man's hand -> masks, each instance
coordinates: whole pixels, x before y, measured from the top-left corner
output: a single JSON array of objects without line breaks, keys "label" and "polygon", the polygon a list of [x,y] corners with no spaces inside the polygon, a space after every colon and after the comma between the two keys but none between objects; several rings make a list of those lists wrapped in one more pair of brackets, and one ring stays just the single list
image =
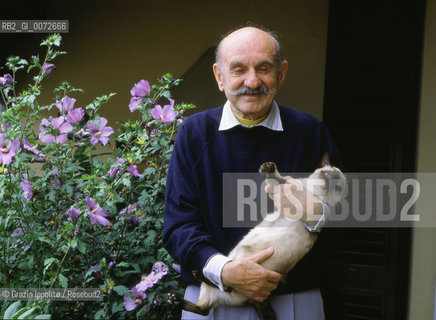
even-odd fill
[{"label": "man's hand", "polygon": [[259,264],[270,257],[274,253],[274,249],[271,247],[261,251],[250,257],[232,261],[225,264],[222,271],[222,281],[225,286],[231,287],[251,300],[260,302],[264,301],[277,286],[279,282],[284,276],[279,273],[268,270],[264,268]]},{"label": "man's hand", "polygon": [[266,184],[265,190],[274,202],[275,207],[279,210],[280,214],[294,220],[303,220],[309,226],[316,224],[322,214],[323,210],[321,201],[302,185],[301,182],[289,176],[283,177],[287,182],[283,184],[274,185],[270,184]]}]

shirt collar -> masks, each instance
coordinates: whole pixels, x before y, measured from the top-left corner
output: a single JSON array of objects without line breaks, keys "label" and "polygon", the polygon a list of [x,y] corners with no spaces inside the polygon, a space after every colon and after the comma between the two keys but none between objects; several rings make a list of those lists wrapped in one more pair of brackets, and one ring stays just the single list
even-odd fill
[{"label": "shirt collar", "polygon": [[[283,131],[283,128],[281,120],[280,113],[277,103],[274,101],[270,112],[266,118],[261,122],[251,127],[263,126],[271,130],[276,131]],[[244,127],[248,127],[241,124],[237,119],[233,113],[230,106],[230,102],[228,100],[224,105],[220,124],[218,130],[221,131],[227,130],[239,125]]]}]

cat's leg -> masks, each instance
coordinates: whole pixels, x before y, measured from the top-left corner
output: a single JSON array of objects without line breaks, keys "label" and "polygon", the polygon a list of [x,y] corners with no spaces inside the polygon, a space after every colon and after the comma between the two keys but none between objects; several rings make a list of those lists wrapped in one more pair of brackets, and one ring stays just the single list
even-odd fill
[{"label": "cat's leg", "polygon": [[271,305],[267,299],[262,302],[252,302],[253,305],[258,315],[260,320],[276,320],[276,316],[274,311]]},{"label": "cat's leg", "polygon": [[280,175],[274,162],[265,162],[260,166],[259,171],[259,172],[264,174],[266,175],[266,179],[268,184],[272,184],[274,183],[268,180],[274,180],[278,182],[280,184],[286,183],[286,180]]},{"label": "cat's leg", "polygon": [[168,296],[169,303],[175,305],[180,305],[183,309],[187,311],[205,316],[209,315],[210,308],[203,308],[185,299],[180,295],[173,293],[169,293]]}]

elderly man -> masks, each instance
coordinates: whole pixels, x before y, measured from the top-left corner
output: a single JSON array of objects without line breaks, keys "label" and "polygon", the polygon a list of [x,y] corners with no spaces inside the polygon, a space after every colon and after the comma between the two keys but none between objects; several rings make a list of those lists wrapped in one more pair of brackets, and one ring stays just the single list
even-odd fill
[{"label": "elderly man", "polygon": [[[319,289],[319,251],[317,245],[286,276],[263,268],[260,263],[273,254],[273,248],[268,248],[246,259],[231,261],[225,256],[249,230],[245,228],[224,228],[223,223],[223,173],[257,172],[262,162],[273,161],[281,172],[312,172],[317,166],[324,152],[328,152],[334,160],[338,155],[332,140],[323,124],[306,113],[278,106],[274,98],[285,80],[289,64],[283,58],[278,40],[273,34],[253,27],[247,27],[235,31],[226,36],[218,46],[216,60],[213,69],[219,89],[224,92],[228,100],[224,106],[193,115],[184,122],[178,133],[168,171],[163,241],[168,251],[182,265],[182,279],[188,283],[185,299],[195,302],[198,296],[198,282],[191,274],[196,269],[199,276],[223,290],[230,288],[239,292],[254,301],[263,301],[272,294],[271,303],[279,319],[324,319],[323,307]],[[218,306],[206,317],[184,312],[182,319],[258,319],[252,306],[234,307]],[[305,207],[303,217],[309,232],[319,232],[321,218],[329,208],[316,200],[311,209]],[[295,197],[302,199],[302,194]]]}]

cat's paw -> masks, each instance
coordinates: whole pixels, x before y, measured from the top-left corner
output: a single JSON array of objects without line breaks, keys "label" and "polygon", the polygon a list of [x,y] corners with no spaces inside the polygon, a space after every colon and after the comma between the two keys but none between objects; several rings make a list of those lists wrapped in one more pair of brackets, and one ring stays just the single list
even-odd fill
[{"label": "cat's paw", "polygon": [[169,303],[174,305],[178,305],[184,302],[184,298],[181,295],[173,293],[168,293],[168,301]]},{"label": "cat's paw", "polygon": [[274,162],[265,162],[260,166],[259,171],[261,173],[267,174],[268,173],[272,173],[276,172],[277,168]]}]

